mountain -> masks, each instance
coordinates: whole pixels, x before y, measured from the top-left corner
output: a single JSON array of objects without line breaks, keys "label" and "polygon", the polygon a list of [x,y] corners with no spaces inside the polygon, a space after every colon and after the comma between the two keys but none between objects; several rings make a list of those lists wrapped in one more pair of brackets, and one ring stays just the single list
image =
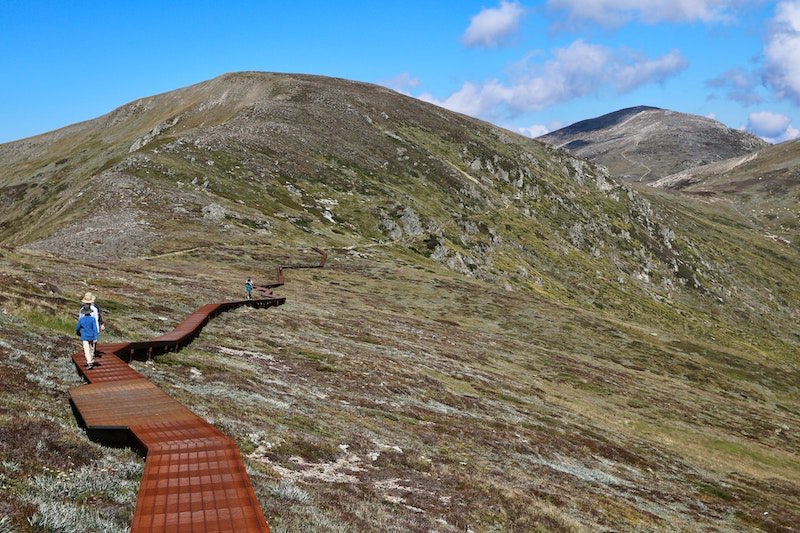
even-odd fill
[{"label": "mountain", "polygon": [[318,76],[247,72],[229,74],[186,88],[137,100],[102,117],[0,147],[0,482],[0,530],[118,531],[129,525],[143,464],[135,452],[93,444],[76,424],[65,391],[79,383],[69,358],[78,347],[73,330],[77,301],[91,289],[106,312],[105,342],[150,339],[168,331],[203,304],[242,298],[244,279],[269,282],[280,265],[315,262],[314,247],[330,253],[325,269],[286,270],[285,305],[270,310],[236,310],[214,319],[186,351],[131,364],[151,381],[237,441],[273,531],[640,531],[644,530],[789,531],[800,521],[800,402],[796,390],[800,373],[800,254],[796,247],[770,237],[735,205],[614,180],[604,168],[539,142],[374,85]]},{"label": "mountain", "polygon": [[607,166],[611,175],[627,180],[648,183],[678,172],[695,167],[747,154],[766,146],[766,142],[746,132],[729,128],[717,121],[708,118],[646,106],[641,106],[621,110],[598,117],[582,121],[539,137],[542,141],[567,150],[572,154]]},{"label": "mountain", "polygon": [[800,242],[800,218],[798,214],[798,201],[800,197],[800,141],[795,140],[769,146],[747,155],[683,171],[660,179],[650,184],[655,187],[678,191],[713,201],[728,201],[738,210],[760,227],[764,227],[776,238],[787,244]]}]

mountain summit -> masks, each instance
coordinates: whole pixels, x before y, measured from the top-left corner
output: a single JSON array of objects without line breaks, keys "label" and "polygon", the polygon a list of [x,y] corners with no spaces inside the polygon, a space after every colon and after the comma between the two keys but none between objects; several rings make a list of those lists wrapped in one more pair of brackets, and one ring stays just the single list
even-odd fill
[{"label": "mountain summit", "polygon": [[574,155],[599,163],[607,167],[611,175],[628,180],[648,183],[687,169],[743,155],[767,146],[766,142],[746,132],[729,128],[717,121],[704,117],[645,106],[639,106],[621,110],[598,117],[582,121],[539,137],[542,141],[567,150]]}]

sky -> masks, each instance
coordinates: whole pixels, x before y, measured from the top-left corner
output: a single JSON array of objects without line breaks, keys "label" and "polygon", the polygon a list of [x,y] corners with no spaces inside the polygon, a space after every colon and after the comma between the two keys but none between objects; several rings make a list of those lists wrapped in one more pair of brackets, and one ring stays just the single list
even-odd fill
[{"label": "sky", "polygon": [[713,118],[732,128],[745,129],[773,143],[800,137],[800,0],[475,0],[227,1],[195,0],[89,1],[0,0],[0,144],[101,116],[133,100],[181,88],[236,70],[315,74],[374,83],[533,137],[587,119],[628,107],[646,105]]}]

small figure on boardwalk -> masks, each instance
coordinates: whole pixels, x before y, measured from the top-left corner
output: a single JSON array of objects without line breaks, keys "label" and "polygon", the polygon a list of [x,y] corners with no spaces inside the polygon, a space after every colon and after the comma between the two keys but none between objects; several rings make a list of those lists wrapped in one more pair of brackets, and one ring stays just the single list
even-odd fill
[{"label": "small figure on boardwalk", "polygon": [[80,336],[83,345],[84,353],[86,360],[86,368],[91,370],[94,366],[94,346],[98,338],[99,332],[96,319],[92,315],[91,304],[84,304],[81,308],[81,314],[75,328],[76,334]]},{"label": "small figure on boardwalk", "polygon": [[[96,322],[98,333],[98,340],[99,338],[99,333],[105,330],[104,318],[99,306],[95,303],[96,297],[92,292],[87,291],[81,301],[82,305],[89,305],[91,309],[91,314]],[[96,348],[96,339],[92,346],[94,351]],[[80,313],[78,318],[80,319]]]},{"label": "small figure on boardwalk", "polygon": [[245,284],[246,296],[248,300],[252,299],[252,293],[254,288],[254,284],[251,278],[248,277]]}]

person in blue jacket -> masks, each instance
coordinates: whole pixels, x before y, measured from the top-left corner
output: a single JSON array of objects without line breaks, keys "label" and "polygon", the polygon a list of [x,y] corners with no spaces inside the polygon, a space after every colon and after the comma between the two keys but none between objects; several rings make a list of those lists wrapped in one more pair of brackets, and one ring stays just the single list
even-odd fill
[{"label": "person in blue jacket", "polygon": [[[81,302],[83,304],[88,304],[92,311],[92,315],[96,320],[98,327],[98,339],[93,342],[93,350],[96,355],[96,350],[97,340],[99,340],[99,334],[105,330],[104,318],[99,306],[95,302],[95,295],[91,292],[86,292]],[[80,319],[80,311],[77,318]]]},{"label": "person in blue jacket", "polygon": [[86,368],[91,370],[94,366],[94,343],[98,340],[99,332],[96,319],[92,315],[91,305],[85,304],[81,307],[80,316],[75,328],[76,334],[79,335],[82,341],[86,362]]},{"label": "person in blue jacket", "polygon": [[254,284],[251,278],[248,277],[246,283],[245,282],[246,298],[248,300],[252,299],[252,293],[254,288]]}]

